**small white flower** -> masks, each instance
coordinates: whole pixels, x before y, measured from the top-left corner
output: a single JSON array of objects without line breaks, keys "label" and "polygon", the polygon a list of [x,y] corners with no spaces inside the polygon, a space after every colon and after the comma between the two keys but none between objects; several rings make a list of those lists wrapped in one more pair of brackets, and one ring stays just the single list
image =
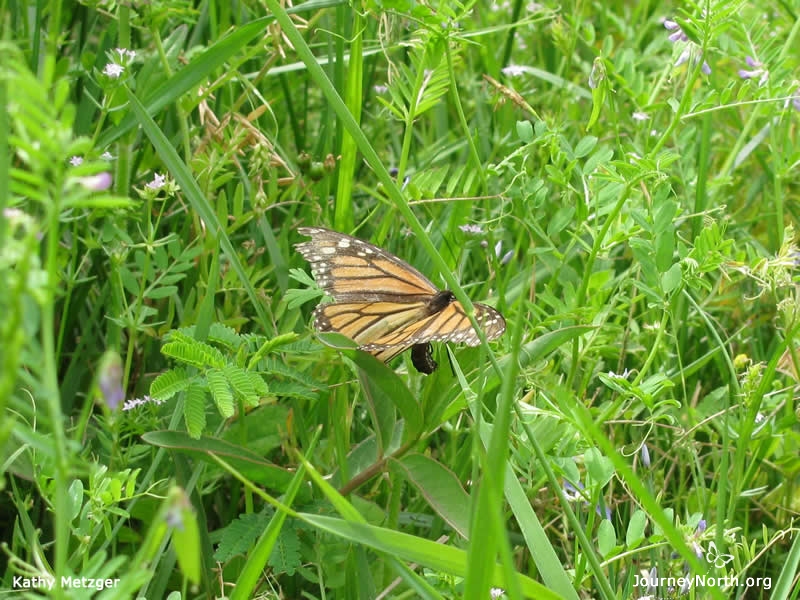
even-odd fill
[{"label": "small white flower", "polygon": [[503,74],[509,77],[515,77],[526,73],[529,69],[528,67],[516,65],[509,65],[500,70],[504,73]]},{"label": "small white flower", "polygon": [[120,59],[124,61],[131,61],[136,57],[136,52],[125,48],[116,48],[115,51],[119,56]]},{"label": "small white flower", "polygon": [[108,63],[103,70],[103,73],[107,76],[113,78],[119,78],[124,71],[124,67],[115,63]]},{"label": "small white flower", "polygon": [[73,156],[69,159],[69,163],[73,166],[80,166],[83,162],[83,158],[79,156]]},{"label": "small white flower", "polygon": [[165,401],[152,398],[146,394],[143,398],[137,398],[126,401],[123,406],[123,411],[129,411],[140,406],[150,403],[157,405],[161,405]]},{"label": "small white flower", "polygon": [[166,175],[158,174],[160,173],[155,173],[152,181],[147,183],[145,187],[152,190],[156,190],[161,189],[165,185],[166,181]]},{"label": "small white flower", "polygon": [[649,119],[651,117],[646,113],[638,111],[637,111],[632,114],[632,118],[636,121],[645,121]]}]

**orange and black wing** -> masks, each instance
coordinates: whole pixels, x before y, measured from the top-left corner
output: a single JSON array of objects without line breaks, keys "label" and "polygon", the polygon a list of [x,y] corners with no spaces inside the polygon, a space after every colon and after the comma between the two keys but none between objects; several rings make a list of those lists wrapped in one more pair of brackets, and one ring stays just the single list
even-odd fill
[{"label": "orange and black wing", "polygon": [[414,303],[427,300],[439,291],[427,278],[414,268],[395,256],[369,243],[341,233],[318,227],[302,227],[297,232],[311,237],[310,241],[297,244],[296,248],[311,265],[313,275],[318,285],[337,302],[349,303],[354,302],[364,303],[371,302]]},{"label": "orange and black wing", "polygon": [[[476,346],[480,344],[480,339],[460,302],[454,301],[435,314],[410,322],[368,342],[361,344],[363,349],[371,352],[379,357],[396,350],[390,357],[413,345],[434,342],[453,342]],[[505,331],[505,320],[497,310],[484,304],[474,303],[475,317],[489,341],[496,339]]]},{"label": "orange and black wing", "polygon": [[408,303],[387,302],[364,302],[320,304],[313,313],[314,328],[322,332],[337,332],[351,339],[363,347],[385,337],[402,330],[406,327],[420,321],[426,314],[426,304],[421,302]]},{"label": "orange and black wing", "polygon": [[[430,314],[429,305],[423,302],[409,303],[381,302],[320,304],[314,311],[314,326],[318,331],[340,333],[353,340],[363,349],[370,352],[382,360],[387,361],[411,346],[433,342],[453,342],[476,346],[480,344],[480,340],[460,303],[454,300],[438,312]],[[478,303],[474,305],[476,319],[481,326],[488,340],[494,340],[505,331],[505,321],[501,314],[492,307]]]},{"label": "orange and black wing", "polygon": [[[475,346],[481,343],[462,306],[449,291],[440,291],[421,273],[395,256],[367,242],[323,228],[299,228],[299,233],[311,237],[310,241],[297,244],[296,248],[311,265],[315,281],[334,299],[333,303],[319,305],[314,312],[314,327],[320,332],[338,332],[348,337],[382,361],[387,361],[410,347],[415,346],[414,365],[423,372],[430,372],[437,367],[430,353],[430,342],[456,342]],[[475,303],[475,315],[488,340],[496,339],[505,331],[505,319],[493,307]]]}]

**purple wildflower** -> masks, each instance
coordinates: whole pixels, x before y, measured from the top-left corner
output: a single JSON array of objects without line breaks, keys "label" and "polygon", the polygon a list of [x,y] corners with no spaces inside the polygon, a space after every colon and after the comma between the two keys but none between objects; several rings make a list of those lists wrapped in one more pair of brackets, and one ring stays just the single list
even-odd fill
[{"label": "purple wildflower", "polygon": [[109,188],[112,182],[112,177],[110,173],[106,172],[102,172],[93,176],[79,178],[82,186],[92,191],[103,191]]},{"label": "purple wildflower", "polygon": [[495,246],[494,249],[496,257],[498,258],[501,266],[508,264],[514,256],[514,251],[512,250],[507,251],[501,258],[501,256],[503,245],[502,241],[498,241]]},{"label": "purple wildflower", "polygon": [[701,534],[705,531],[707,527],[707,523],[705,519],[701,519],[698,523],[696,529],[696,534]]},{"label": "purple wildflower", "polygon": [[100,362],[97,382],[104,400],[111,410],[115,410],[124,399],[125,394],[122,385],[123,370],[121,358],[117,352],[109,351],[105,353]]},{"label": "purple wildflower", "polygon": [[577,488],[572,484],[568,481],[564,481],[563,485],[563,489],[564,493],[568,500],[577,500],[583,497],[581,492],[584,488],[583,484],[580,481]]},{"label": "purple wildflower", "polygon": [[692,548],[695,554],[698,558],[702,558],[705,556],[705,552],[698,542],[694,541],[696,542],[692,542]]},{"label": "purple wildflower", "polygon": [[769,71],[763,67],[763,63],[748,55],[745,60],[749,69],[742,69],[738,70],[738,76],[743,79],[752,79],[759,78],[759,86],[763,86],[766,82],[769,76]]},{"label": "purple wildflower", "polygon": [[[682,51],[674,65],[676,68],[691,59],[692,64],[696,64],[702,57],[702,52],[688,37],[677,22],[667,19],[663,21],[665,28],[672,32],[667,38],[674,43],[684,43],[687,47]],[[704,60],[701,66],[701,71],[708,76],[711,72],[711,69],[707,62]]]},{"label": "purple wildflower", "polygon": [[601,511],[601,506],[602,505],[598,504],[595,507],[595,511],[597,515],[602,517],[603,516],[603,512],[605,513],[605,519],[607,520],[611,520],[612,516],[612,512],[610,508],[607,506],[604,507],[604,511],[603,511]]},{"label": "purple wildflower", "polygon": [[674,43],[679,41],[684,42],[688,42],[689,40],[688,36],[685,34],[680,26],[677,22],[671,20],[665,19],[663,23],[666,29],[672,32],[667,39]]}]

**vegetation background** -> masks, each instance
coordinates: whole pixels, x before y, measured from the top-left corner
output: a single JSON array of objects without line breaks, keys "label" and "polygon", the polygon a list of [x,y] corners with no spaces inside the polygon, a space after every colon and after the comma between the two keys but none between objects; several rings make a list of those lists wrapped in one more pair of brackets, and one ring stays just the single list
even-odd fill
[{"label": "vegetation background", "polygon": [[[23,595],[14,577],[120,578],[98,598],[798,598],[800,479],[797,247],[800,152],[799,7],[796,2],[615,3],[342,1],[146,2],[3,2],[0,77],[0,400],[2,587]],[[419,375],[405,356],[386,367],[359,351],[322,346],[307,324],[321,295],[293,246],[308,225],[321,225],[365,238],[410,262],[438,284],[501,309],[509,326],[503,338],[478,348],[436,346],[437,372]],[[741,585],[685,585],[683,577],[738,577]],[[56,585],[52,597],[90,598],[97,590]]]}]

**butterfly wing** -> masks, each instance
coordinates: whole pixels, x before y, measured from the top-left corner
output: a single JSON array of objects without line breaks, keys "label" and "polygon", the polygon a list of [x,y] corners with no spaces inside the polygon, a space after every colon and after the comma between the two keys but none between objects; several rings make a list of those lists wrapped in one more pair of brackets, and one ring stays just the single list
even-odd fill
[{"label": "butterfly wing", "polygon": [[408,303],[384,302],[364,302],[320,304],[313,313],[315,329],[322,332],[337,332],[353,340],[362,347],[405,327],[426,316],[426,304],[422,302]]},{"label": "butterfly wing", "polygon": [[415,303],[427,300],[439,291],[424,275],[397,257],[367,242],[341,233],[318,227],[302,227],[297,232],[311,237],[310,241],[297,244],[296,248],[311,265],[313,275],[318,285],[338,303],[373,302]]},{"label": "butterfly wing", "polygon": [[[319,331],[341,333],[358,343],[361,348],[385,362],[412,346],[417,346],[413,364],[421,363],[425,368],[436,369],[430,351],[430,342],[454,342],[477,346],[481,342],[462,306],[449,291],[440,291],[421,273],[397,257],[369,243],[328,229],[304,227],[297,229],[299,233],[309,236],[312,240],[295,245],[297,249],[311,265],[315,281],[334,299],[333,303],[319,305],[314,312],[314,327]],[[475,303],[475,315],[488,340],[496,339],[505,331],[505,320],[498,311],[486,305]]]},{"label": "butterfly wing", "polygon": [[[470,322],[462,305],[457,301],[453,301],[441,310],[429,316],[412,321],[366,343],[362,344],[362,349],[369,351],[377,356],[391,350],[400,348],[395,354],[413,345],[434,342],[453,342],[476,346],[481,343],[477,333]],[[475,317],[489,341],[496,339],[505,331],[505,320],[497,310],[484,304],[474,303]]]}]

